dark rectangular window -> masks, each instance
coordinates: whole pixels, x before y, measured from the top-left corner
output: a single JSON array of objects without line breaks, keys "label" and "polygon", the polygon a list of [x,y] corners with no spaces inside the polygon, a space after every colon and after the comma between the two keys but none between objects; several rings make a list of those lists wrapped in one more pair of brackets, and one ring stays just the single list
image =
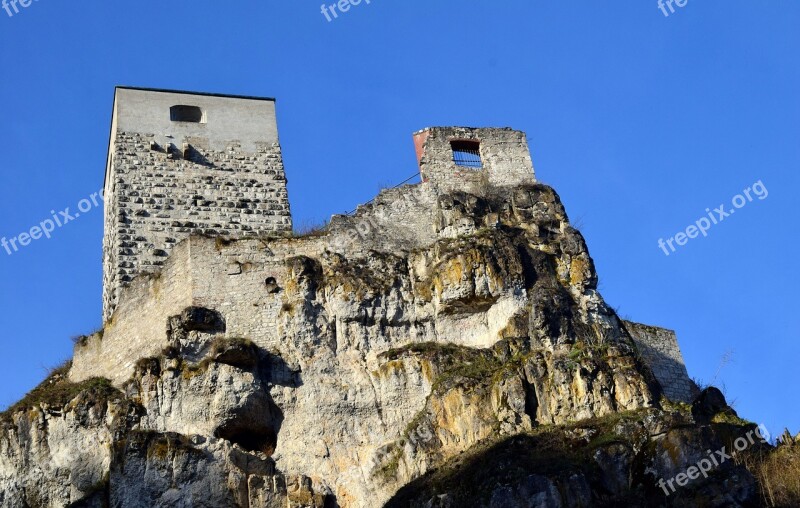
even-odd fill
[{"label": "dark rectangular window", "polygon": [[473,168],[482,168],[482,162],[480,154],[480,143],[476,141],[452,141],[451,145],[453,153],[453,161],[459,166]]},{"label": "dark rectangular window", "polygon": [[204,115],[202,109],[196,106],[180,105],[170,107],[170,117],[171,121],[178,122],[200,123],[204,123]]}]

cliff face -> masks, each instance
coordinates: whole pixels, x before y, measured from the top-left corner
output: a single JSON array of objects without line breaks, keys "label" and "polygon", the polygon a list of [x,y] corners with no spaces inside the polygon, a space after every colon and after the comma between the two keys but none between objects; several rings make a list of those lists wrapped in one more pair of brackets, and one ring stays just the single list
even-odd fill
[{"label": "cliff face", "polygon": [[137,279],[103,332],[78,343],[70,372],[58,371],[39,389],[4,415],[0,441],[0,506],[230,507],[521,506],[617,506],[622,505],[745,506],[757,499],[755,484],[745,469],[728,462],[667,497],[656,482],[669,479],[749,430],[722,402],[692,413],[686,405],[671,404],[622,322],[596,291],[597,275],[581,234],[570,226],[558,196],[547,186],[532,184],[471,194],[460,192],[437,193],[423,185],[385,192],[353,217],[337,217],[324,234],[292,239],[224,241],[195,237],[176,249],[160,276]]}]

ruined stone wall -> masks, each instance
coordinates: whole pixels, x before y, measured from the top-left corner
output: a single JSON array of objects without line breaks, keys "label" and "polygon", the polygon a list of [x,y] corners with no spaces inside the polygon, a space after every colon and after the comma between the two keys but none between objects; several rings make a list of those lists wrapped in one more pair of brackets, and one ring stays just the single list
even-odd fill
[{"label": "ruined stone wall", "polygon": [[328,227],[327,249],[351,255],[355,253],[363,255],[372,250],[391,252],[403,252],[423,248],[442,238],[455,238],[473,233],[480,229],[494,227],[498,224],[501,209],[493,210],[479,210],[478,199],[487,193],[502,192],[510,197],[515,194],[513,189],[487,186],[474,189],[471,194],[457,191],[446,192],[433,181],[425,180],[421,184],[404,186],[384,190],[370,203],[359,206],[352,215],[334,215]]},{"label": "ruined stone wall", "polygon": [[[649,365],[668,397],[687,401],[691,387],[673,331],[626,322],[628,333],[597,290],[597,274],[582,235],[571,224],[555,190],[535,182],[522,154],[524,134],[489,129],[480,141],[495,140],[498,151],[487,145],[484,169],[463,178],[449,170],[449,139],[475,129],[438,129],[429,142],[421,138],[423,183],[385,190],[350,216],[335,216],[325,231],[300,237],[279,234],[290,222],[277,138],[248,148],[184,136],[189,151],[163,150],[171,143],[162,135],[120,129],[112,143],[107,235],[112,272],[123,261],[127,288],[117,278],[107,282],[121,296],[103,331],[76,344],[69,380],[107,377],[142,411],[126,406],[132,430],[113,454],[124,467],[112,465],[109,491],[123,499],[153,499],[177,485],[187,491],[220,493],[209,502],[225,505],[231,491],[242,506],[297,504],[323,506],[334,497],[341,506],[382,506],[398,489],[491,437],[519,435],[537,426],[573,423],[636,410],[654,411],[656,387],[637,355]],[[48,465],[28,474],[30,484],[52,476],[53,458],[72,455],[35,451],[38,462]],[[173,449],[172,443],[192,451],[191,467]],[[10,485],[24,468],[14,465],[1,480]],[[166,471],[166,483],[148,481],[147,471]],[[70,404],[94,412],[104,404]],[[196,457],[222,469],[202,468]],[[48,408],[45,417],[62,417]],[[74,438],[73,450],[86,445]],[[153,116],[137,111],[149,123]],[[150,252],[164,244],[164,253]]]},{"label": "ruined stone wall", "polygon": [[[479,192],[489,187],[513,186],[535,182],[534,169],[525,133],[507,128],[486,128],[439,127],[426,129],[413,134],[422,178],[442,191],[459,189],[468,192]],[[452,141],[472,141],[479,142],[482,168],[472,168],[457,165],[453,159]]]},{"label": "ruined stone wall", "polygon": [[370,203],[359,207],[352,215],[334,215],[328,228],[330,235],[329,241],[331,250],[348,253],[357,252],[363,255],[370,250],[391,251],[403,251],[422,247],[431,243],[437,238],[438,233],[435,227],[438,195],[430,184],[424,183],[420,185],[408,185],[397,188],[384,190]]},{"label": "ruined stone wall", "polygon": [[71,377],[80,380],[98,376],[106,377],[121,383],[132,373],[137,360],[160,353],[167,345],[166,326],[168,317],[177,314],[191,304],[190,244],[187,240],[175,248],[170,257],[157,274],[144,274],[136,278],[123,292],[112,319],[107,322],[102,333],[95,334],[76,344],[72,362]]},{"label": "ruined stone wall", "polygon": [[697,388],[689,377],[675,332],[671,330],[628,321],[624,321],[624,325],[634,341],[641,356],[649,366],[662,387],[665,395],[672,400],[691,403],[696,395]]},{"label": "ruined stone wall", "polygon": [[293,242],[285,239],[267,243],[256,240],[239,241],[223,245],[201,238],[191,238],[192,250],[191,268],[193,305],[218,310],[226,317],[226,332],[229,337],[241,337],[255,340],[263,349],[274,350],[278,345],[278,319],[282,306],[282,292],[287,283],[285,259],[294,255]]}]

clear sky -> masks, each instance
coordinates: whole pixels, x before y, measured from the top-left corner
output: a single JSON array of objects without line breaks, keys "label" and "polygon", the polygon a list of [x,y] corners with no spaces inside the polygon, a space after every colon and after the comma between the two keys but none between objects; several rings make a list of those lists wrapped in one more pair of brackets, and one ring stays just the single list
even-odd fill
[{"label": "clear sky", "polygon": [[[432,125],[510,126],[528,133],[538,178],[558,190],[573,221],[579,224],[598,267],[603,296],[624,317],[676,329],[691,376],[723,386],[742,416],[767,425],[770,431],[799,430],[800,313],[797,309],[798,193],[800,156],[800,3],[790,0],[692,0],[666,17],[654,0],[612,2],[403,0],[365,0],[328,23],[318,0],[156,1],[117,2],[39,0],[10,17],[0,9],[0,235],[11,238],[86,197],[102,188],[114,85],[118,84],[276,97],[292,210],[297,225],[318,222],[370,199],[381,186],[400,182],[416,172],[411,132]],[[71,337],[100,327],[102,212],[98,207],[11,255],[0,249],[0,406],[11,404],[43,378],[46,370],[71,356]],[[707,231],[666,255],[658,246],[711,212],[760,180],[766,190]]]}]

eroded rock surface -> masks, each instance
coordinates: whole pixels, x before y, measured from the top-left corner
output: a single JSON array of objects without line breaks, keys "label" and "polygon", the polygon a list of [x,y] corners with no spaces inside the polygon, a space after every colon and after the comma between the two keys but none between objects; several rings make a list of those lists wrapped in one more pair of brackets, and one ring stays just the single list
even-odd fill
[{"label": "eroded rock surface", "polygon": [[[701,427],[687,407],[669,405],[621,322],[597,291],[597,275],[581,234],[571,226],[555,191],[539,184],[472,195],[460,192],[434,196],[416,186],[407,191],[429,207],[408,212],[410,219],[430,226],[396,244],[398,236],[376,230],[373,236],[351,234],[359,219],[389,225],[383,211],[386,195],[351,219],[334,221],[328,233],[307,238],[222,242],[209,239],[192,245],[201,255],[186,273],[168,262],[162,279],[140,281],[141,295],[123,302],[104,333],[79,343],[70,377],[48,381],[70,395],[67,400],[27,399],[5,414],[0,440],[0,507],[110,506],[119,507],[321,507],[361,508],[381,506],[611,506],[679,503],[683,495],[664,496],[654,482],[691,466],[705,448],[721,445],[748,426],[713,422],[719,403],[706,404]],[[752,478],[743,469],[730,469],[685,491],[703,506],[746,506],[757,497]],[[170,295],[170,284],[188,272],[194,283],[190,304],[163,318],[159,329],[151,321],[164,308],[141,303]],[[109,378],[101,391],[80,384],[98,377]],[[133,330],[139,304],[147,332]],[[110,352],[127,355],[121,363]]]}]

